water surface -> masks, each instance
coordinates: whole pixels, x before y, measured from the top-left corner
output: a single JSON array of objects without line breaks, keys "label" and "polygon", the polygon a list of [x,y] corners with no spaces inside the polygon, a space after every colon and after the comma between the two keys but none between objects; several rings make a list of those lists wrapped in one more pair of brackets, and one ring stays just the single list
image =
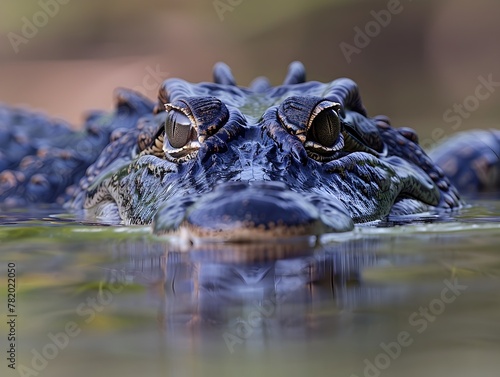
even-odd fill
[{"label": "water surface", "polygon": [[[50,209],[36,212],[8,212],[0,216],[0,258],[4,283],[8,263],[15,263],[17,278],[17,371],[13,372],[2,364],[2,375],[73,376],[317,376],[499,376],[500,365],[500,201],[482,200],[445,222],[424,221],[398,226],[388,223],[358,228],[352,233],[331,237],[319,246],[293,244],[261,245],[257,247],[204,245],[189,248],[169,244],[168,240],[152,237],[147,227],[115,227],[84,223]],[[2,320],[2,346],[8,332],[6,321]],[[2,289],[3,304],[7,302],[6,290]]]}]

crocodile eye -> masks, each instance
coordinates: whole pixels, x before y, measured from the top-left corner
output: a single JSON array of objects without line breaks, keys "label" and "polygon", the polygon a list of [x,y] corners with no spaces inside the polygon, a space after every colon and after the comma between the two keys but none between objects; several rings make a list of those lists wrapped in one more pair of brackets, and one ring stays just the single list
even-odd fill
[{"label": "crocodile eye", "polygon": [[151,127],[145,126],[140,127],[137,152],[140,156],[151,155],[176,163],[183,163],[195,158],[202,147],[202,144],[207,146],[206,151],[220,152],[224,150],[224,144],[227,139],[227,134],[220,138],[212,138],[227,122],[229,118],[229,109],[218,99],[211,96],[194,96],[179,99],[171,103],[163,104],[165,111],[161,113],[158,108]]},{"label": "crocodile eye", "polygon": [[295,135],[303,146],[308,156],[313,159],[322,162],[329,161],[339,156],[344,146],[344,121],[340,118],[339,113],[344,116],[341,104],[339,103],[313,96],[292,96],[285,99],[280,105],[277,110],[278,118],[281,124],[290,134]]},{"label": "crocodile eye", "polygon": [[165,158],[173,162],[183,162],[193,158],[201,146],[198,140],[198,134],[197,127],[194,123],[195,121],[183,111],[180,108],[172,106],[168,108],[164,124],[165,135],[162,148]]},{"label": "crocodile eye", "polygon": [[191,122],[188,117],[179,111],[175,110],[170,110],[167,115],[165,123],[165,131],[168,141],[173,148],[181,148],[185,146],[192,138],[194,129],[193,128]]},{"label": "crocodile eye", "polygon": [[307,134],[306,140],[321,144],[325,147],[331,148],[335,145],[339,138],[341,127],[339,118],[336,112],[331,109],[327,109],[320,112],[313,120]]},{"label": "crocodile eye", "polygon": [[344,138],[342,134],[343,127],[340,119],[338,113],[340,106],[335,103],[322,102],[316,106],[309,120],[304,146],[309,156],[314,159],[320,161],[328,161],[334,158],[337,152],[341,150],[344,146]]}]

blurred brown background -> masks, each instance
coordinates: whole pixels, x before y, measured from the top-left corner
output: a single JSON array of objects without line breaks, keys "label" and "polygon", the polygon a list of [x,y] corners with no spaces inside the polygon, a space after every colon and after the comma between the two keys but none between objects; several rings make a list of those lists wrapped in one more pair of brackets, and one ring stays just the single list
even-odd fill
[{"label": "blurred brown background", "polygon": [[[74,0],[41,0],[22,3],[2,0],[0,6],[0,101],[16,105],[25,105],[36,108],[79,125],[86,110],[94,108],[112,108],[112,90],[118,86],[134,88],[153,98],[162,79],[169,77],[181,77],[189,81],[211,81],[211,68],[216,61],[224,61],[231,66],[239,84],[246,85],[257,75],[267,75],[275,85],[282,80],[291,61],[300,60],[306,65],[309,80],[329,81],[345,75],[357,81],[370,114],[386,113],[398,125],[408,125],[417,129],[427,144],[451,133],[468,128],[498,127],[500,117],[500,2],[496,0],[356,0],[275,0],[271,2],[259,0],[147,0],[126,2],[115,0],[78,2]],[[469,109],[453,120],[444,118],[445,114],[457,116],[453,106],[465,102]],[[480,78],[499,83],[480,90],[481,98],[477,98],[476,89],[481,83]],[[347,59],[341,48],[348,45],[354,49]],[[373,35],[360,38],[358,30]]]}]

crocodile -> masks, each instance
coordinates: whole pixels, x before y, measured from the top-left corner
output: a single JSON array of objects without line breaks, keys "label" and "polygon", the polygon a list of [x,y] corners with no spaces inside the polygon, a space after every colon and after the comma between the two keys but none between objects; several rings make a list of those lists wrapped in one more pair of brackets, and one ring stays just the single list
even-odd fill
[{"label": "crocodile", "polygon": [[[177,78],[168,79],[160,86],[157,103],[137,93],[120,87],[115,93],[115,112],[90,112],[82,129],[76,132],[66,124],[26,110],[0,105],[0,201],[3,207],[25,207],[37,203],[55,203],[105,223],[133,225],[151,224],[155,234],[181,234],[193,239],[214,239],[230,241],[274,240],[349,231],[357,224],[374,222],[394,217],[451,212],[465,204],[457,188],[470,191],[499,189],[500,132],[494,130],[469,132],[439,149],[434,160],[419,146],[417,133],[409,127],[393,127],[387,116],[368,116],[355,82],[344,77],[327,83],[306,80],[305,68],[300,62],[292,62],[281,86],[272,86],[266,78],[258,77],[248,87],[238,86],[229,67],[223,63],[215,64],[212,82],[191,83]],[[464,154],[464,145],[467,141],[472,152]],[[460,169],[462,163],[471,168]]]}]

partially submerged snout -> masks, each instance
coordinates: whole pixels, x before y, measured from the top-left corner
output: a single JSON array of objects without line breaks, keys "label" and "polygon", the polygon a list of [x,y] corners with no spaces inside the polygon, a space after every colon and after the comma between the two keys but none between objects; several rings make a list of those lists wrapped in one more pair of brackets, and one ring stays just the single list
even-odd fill
[{"label": "partially submerged snout", "polygon": [[154,234],[166,234],[177,233],[185,234],[191,239],[206,239],[219,241],[242,242],[253,242],[301,238],[333,232],[342,232],[352,230],[354,225],[345,208],[339,203],[330,204],[317,202],[313,196],[308,197],[304,194],[292,191],[284,184],[280,182],[238,182],[225,183],[217,187],[211,192],[205,194],[186,208],[181,223],[172,221],[172,206],[161,207],[154,218],[153,228]]}]

